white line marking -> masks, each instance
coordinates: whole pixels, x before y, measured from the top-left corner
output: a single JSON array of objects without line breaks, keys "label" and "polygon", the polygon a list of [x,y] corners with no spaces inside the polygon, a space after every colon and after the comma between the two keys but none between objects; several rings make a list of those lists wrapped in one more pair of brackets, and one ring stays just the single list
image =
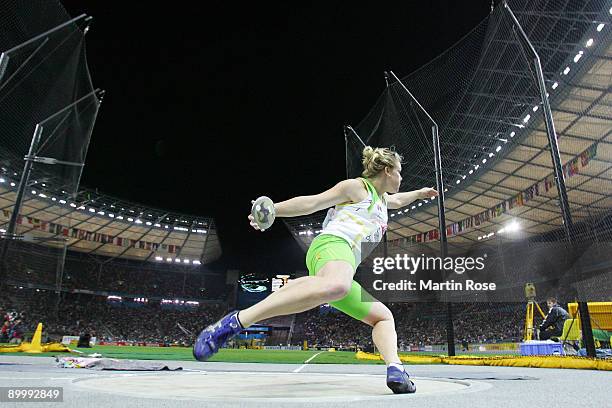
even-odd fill
[{"label": "white line marking", "polygon": [[326,351],[322,351],[314,355],[307,360],[305,362],[302,366],[293,371],[293,373],[297,373],[301,371],[306,365],[316,357],[321,354],[325,352]]},{"label": "white line marking", "polygon": [[72,380],[80,377],[0,377],[0,380]]}]

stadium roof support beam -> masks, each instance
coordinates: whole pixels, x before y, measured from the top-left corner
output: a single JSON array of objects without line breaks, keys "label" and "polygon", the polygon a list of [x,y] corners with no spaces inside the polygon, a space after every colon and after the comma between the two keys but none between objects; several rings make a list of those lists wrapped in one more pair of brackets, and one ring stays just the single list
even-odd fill
[{"label": "stadium roof support beam", "polygon": [[[129,246],[127,248],[122,251],[118,254],[112,257],[109,257],[109,259],[103,262],[105,264],[114,260],[114,259],[122,257],[126,252],[132,248],[133,247]],[[140,235],[140,237],[135,241],[139,241],[143,239],[147,234],[151,232],[154,227],[154,226],[153,222],[151,227],[146,229],[146,230],[147,231]],[[159,217],[155,223],[160,223],[162,219],[166,217],[169,214],[165,214],[160,217]]]},{"label": "stadium roof support beam", "polygon": [[[0,192],[0,197],[3,197],[12,193],[14,193],[14,191],[10,189],[7,189],[5,192],[1,193]],[[36,186],[36,183],[30,181],[27,186],[27,188],[31,188],[32,186]],[[8,205],[10,206],[1,207],[0,210],[3,210],[14,206],[12,205]]]},{"label": "stadium roof support beam", "polygon": [[[168,228],[168,230],[160,242],[160,246],[164,244],[166,240],[174,230],[174,228],[176,225],[176,220],[173,225],[172,223],[172,226]],[[151,252],[145,259],[145,261],[149,261],[151,258],[155,253],[155,251],[151,251]],[[178,255],[174,256],[177,257],[178,257]]]},{"label": "stadium roof support beam", "polygon": [[[185,237],[181,246],[179,250],[175,256],[177,258],[179,258],[185,245],[187,241],[191,235],[193,230],[195,227],[195,220],[193,220],[188,232]],[[149,257],[154,253],[152,252],[150,256],[149,254]]]},{"label": "stadium roof support beam", "polygon": [[[205,253],[209,238],[210,235],[209,235],[212,228],[212,226],[209,229],[208,227],[208,231],[204,239],[204,243],[201,256],[200,257],[200,263],[204,265],[204,261]],[[212,225],[213,223],[213,221],[211,221],[209,225]]]},{"label": "stadium roof support beam", "polygon": [[[424,233],[429,231],[418,231],[411,227],[415,224],[409,225],[403,223],[399,220],[392,221],[398,224],[399,224],[403,227],[412,229],[416,232],[414,233],[416,234],[406,235],[400,233],[396,230],[391,230],[392,233],[399,235],[404,238],[407,238],[413,235],[420,234]],[[423,221],[419,221],[418,223],[423,223],[432,226],[436,229],[439,228],[427,221],[434,220],[435,218],[436,217],[432,217],[428,219]],[[460,247],[451,242],[448,242],[448,245],[456,248]],[[467,239],[474,242],[478,242],[477,241],[471,238],[467,237],[464,237]],[[479,228],[475,228],[475,230],[480,230]]]},{"label": "stadium roof support beam", "polygon": [[[564,52],[570,53],[573,49],[579,45],[578,43],[562,43],[562,44],[555,42],[541,41],[539,42],[533,42],[534,46],[541,50],[554,51],[558,51],[560,50]],[[501,39],[496,39],[492,42],[503,44],[516,44],[510,41]],[[549,44],[553,44],[552,46]]]},{"label": "stadium roof support beam", "polygon": [[[485,85],[490,83],[492,74],[495,73],[515,75],[519,75],[521,78],[529,80],[531,82],[532,78],[522,71],[510,70],[505,69],[505,64],[503,69],[481,69],[481,64],[484,58],[481,58],[475,71],[474,76],[479,70],[482,72],[489,73],[488,77],[484,80],[480,82],[480,89],[476,92],[483,92]],[[502,51],[497,53],[496,59],[494,66],[498,67],[502,57],[506,52],[508,48],[508,44],[504,44]],[[564,43],[569,35],[569,29],[560,41],[557,41],[557,45]],[[498,29],[500,25],[495,25],[493,33],[490,34],[490,38],[495,38]],[[470,102],[470,107],[465,111],[471,112],[476,101],[475,99]],[[497,81],[498,85],[496,89],[491,92],[498,92],[504,81]],[[518,81],[513,84],[512,92],[516,90],[519,85]],[[489,111],[490,100],[482,111]],[[461,103],[457,103],[453,114],[454,116],[456,112]],[[460,123],[461,124],[466,121],[464,117]],[[535,25],[531,28],[535,30]],[[538,16],[538,20],[542,17]],[[522,128],[525,126],[519,126]]]},{"label": "stadium roof support beam", "polygon": [[[523,204],[530,209],[520,214],[519,218],[535,222],[541,225],[547,225],[556,228],[560,227],[563,223],[554,223],[554,221],[563,218],[560,213],[551,211],[543,208],[542,207],[549,204],[557,198],[555,197],[543,197],[544,201],[538,201],[537,205]],[[556,214],[557,216],[546,222],[537,219],[529,218],[527,215],[528,211],[535,210],[545,211]],[[602,197],[594,201],[590,204],[580,204],[576,203],[576,211],[579,211],[586,208],[586,209],[593,208],[593,205],[603,200],[607,199],[607,195]],[[599,173],[600,176],[612,168],[612,165],[606,168]],[[491,220],[490,220],[483,224],[489,223],[492,225],[501,225]],[[591,180],[585,180],[579,184],[579,186],[589,181]],[[402,225],[410,229],[412,225]],[[407,237],[394,231],[393,232],[403,237]],[[478,231],[482,231],[482,228],[474,228]],[[461,237],[467,238],[464,233]],[[433,216],[429,219],[435,218]]]},{"label": "stadium roof support beam", "polygon": [[[506,70],[491,68],[485,68],[481,70],[484,72],[488,72],[494,74],[500,74],[512,76],[517,77],[524,79],[532,80],[531,76],[522,71],[516,70]],[[552,72],[548,71],[550,72],[545,72],[545,74],[552,77],[556,74],[556,72]]]},{"label": "stadium roof support beam", "polygon": [[[428,225],[432,225],[428,221],[436,218],[432,216],[426,220],[418,220],[413,224],[406,224],[402,223],[398,220],[393,221],[403,226],[404,227],[413,229],[414,224],[423,223]],[[519,217],[526,219],[545,225],[552,225],[556,226],[556,224],[552,224],[548,222],[539,221],[534,219],[529,219],[525,217],[523,212]],[[470,215],[458,210],[463,204],[451,210],[452,211],[459,213],[469,218],[473,216],[473,214]],[[559,213],[543,208],[538,208],[542,211],[548,212],[556,215]],[[529,206],[528,204],[524,204],[524,206],[534,209],[538,207]],[[427,232],[428,231],[419,231],[415,230],[416,234]],[[408,237],[406,235],[400,234],[393,230],[393,232],[404,237]],[[481,228],[471,227],[475,230],[481,230]],[[491,219],[489,222],[494,223]],[[544,205],[544,203],[541,204]]]},{"label": "stadium roof support beam", "polygon": [[[530,162],[533,160],[531,159],[527,162],[518,162],[523,163],[513,172],[517,172],[521,170],[524,166],[528,164],[531,165],[538,165]],[[496,185],[493,185],[489,184],[489,187],[485,189],[485,191],[481,193],[477,193],[481,195],[485,194],[493,189]],[[512,177],[512,175],[506,175],[500,180],[499,180],[497,184],[499,184],[503,182],[509,178],[510,177]],[[607,134],[603,136],[598,140],[593,140],[592,139],[593,143],[599,142],[599,140],[602,140],[607,137],[608,134]],[[472,204],[472,201],[477,197],[473,197],[465,202],[465,204]],[[473,180],[480,182],[484,183],[484,182],[476,180]],[[578,157],[577,154],[574,158]]]},{"label": "stadium roof support beam", "polygon": [[[476,195],[461,205],[467,204],[474,205],[471,201],[479,196],[481,196],[492,190],[496,185],[484,182],[480,180],[475,180],[478,182],[489,186],[483,193],[477,192],[471,192]],[[551,198],[547,198],[547,200],[532,208],[556,214],[557,213],[541,207],[555,199],[555,197]],[[509,177],[513,177],[514,175],[505,172],[505,176],[500,182],[505,180]],[[596,176],[593,176],[593,178],[598,178],[608,170],[611,166],[606,169]],[[583,184],[590,180],[586,180],[571,190],[576,190]],[[580,208],[584,208],[584,206],[581,206],[579,203],[569,202],[576,205]],[[540,222],[541,224],[548,225],[554,225],[549,222]],[[583,190],[579,190],[588,194],[592,194],[594,193],[589,191]],[[532,163],[526,162],[520,162],[524,164],[522,165],[528,164],[537,165]],[[451,211],[458,211],[457,207]],[[604,139],[610,132],[601,138]],[[500,198],[495,197],[490,197],[498,200]],[[404,225],[409,228],[410,228],[410,225]],[[466,191],[470,192],[470,191],[466,188]],[[597,202],[602,200],[600,198]],[[537,166],[546,167],[540,165]],[[520,169],[520,168],[516,170],[518,171]],[[547,167],[546,168],[551,169]],[[480,207],[483,208],[485,207]]]},{"label": "stadium roof support beam", "polygon": [[[539,202],[537,206],[531,206],[530,209],[538,209],[543,211],[552,212],[552,211],[546,209],[540,208],[544,205],[548,204],[556,199],[557,196],[551,197],[540,196],[544,198],[544,201]],[[576,205],[578,210],[591,205],[587,205],[573,202],[569,202]],[[612,165],[606,168],[597,175],[600,176],[605,173],[612,168]],[[590,178],[583,181],[576,186],[578,187],[590,181],[592,179]],[[593,194],[595,193],[585,190],[579,190],[589,194]],[[606,198],[606,196],[599,199],[594,201],[594,203],[598,202]],[[576,188],[571,188],[572,191],[576,190]],[[543,222],[537,221],[543,224],[547,224]],[[554,212],[556,214],[560,213]],[[521,218],[523,215],[521,213]]]},{"label": "stadium roof support beam", "polygon": [[491,94],[480,92],[469,92],[466,94],[470,95],[483,98],[487,98],[503,102],[515,103],[519,101],[524,104],[528,104],[530,102],[535,98],[522,95],[517,95]]},{"label": "stadium roof support beam", "polygon": [[[7,238],[2,246],[0,259],[4,259],[8,245],[9,240],[15,236],[17,221],[25,196],[25,190],[29,181],[30,174],[33,166],[33,158],[42,137],[43,128],[41,124],[37,123],[31,142],[28,154],[24,159],[25,163],[19,184],[17,190],[17,195],[15,200],[14,209],[10,217],[8,225],[6,229],[6,236]],[[0,284],[2,284],[1,279]]]},{"label": "stadium roof support beam", "polygon": [[538,12],[526,11],[521,10],[514,13],[521,16],[532,16],[549,18],[553,18],[559,20],[563,20],[582,23],[586,23],[597,22],[600,15],[600,13],[596,12],[581,11],[575,12],[570,12],[565,10],[561,11],[542,11],[538,10]]},{"label": "stadium roof support beam", "polygon": [[[51,204],[47,205],[40,209],[36,209],[31,213],[27,215],[22,214],[20,215],[25,216],[30,217],[35,215],[40,212],[45,211],[47,210],[55,205],[55,202]],[[24,199],[23,203],[22,208],[28,203],[35,200],[34,198],[30,198],[28,199]],[[11,205],[0,209],[3,210],[7,208],[11,208]],[[32,228],[25,232],[30,232],[33,228]]]},{"label": "stadium roof support beam", "polygon": [[569,87],[572,87],[580,89],[593,91],[600,92],[609,92],[609,87],[607,88],[601,88],[594,86],[590,84],[578,83],[571,81],[558,81]]},{"label": "stadium roof support beam", "polygon": [[[103,229],[107,227],[114,222],[115,222],[115,218],[111,218],[110,221],[109,221],[95,229],[95,230],[90,232],[94,233],[94,234]],[[109,243],[101,243],[101,244],[92,250],[87,253],[92,253],[98,250]],[[69,247],[73,246],[77,243],[82,241],[84,239],[78,239],[78,240],[70,244]],[[126,213],[121,211],[117,213],[121,216],[122,216]],[[125,229],[121,231],[124,233]]]},{"label": "stadium roof support beam", "polygon": [[[59,215],[56,217],[46,222],[54,222],[60,219],[65,217],[65,215]],[[82,203],[77,204],[77,206],[81,206],[88,203],[84,202]],[[25,231],[28,232],[29,232],[33,230],[35,228],[31,228],[27,230]],[[88,220],[92,218],[94,217],[89,217]],[[34,199],[31,199],[27,201],[30,201]],[[73,226],[69,228],[73,228],[75,226]],[[76,225],[80,225],[80,222],[79,224]],[[54,235],[57,236],[57,234]]]},{"label": "stadium roof support beam", "polygon": [[595,114],[586,113],[589,111],[587,109],[583,112],[572,111],[572,110],[559,107],[555,107],[554,111],[558,112],[570,114],[577,115],[590,118],[598,119],[607,121],[611,121],[612,120],[612,116],[606,116]]},{"label": "stadium roof support beam", "polygon": [[[580,210],[586,207],[592,207],[592,205],[601,201],[608,197],[602,194],[602,197],[596,200],[591,204],[584,204],[569,202],[576,205],[576,210]],[[540,202],[538,206],[531,207],[534,209],[544,210],[540,207],[547,204],[549,204],[557,198],[556,195],[552,197],[544,197],[545,199],[544,201]],[[612,165],[610,165],[597,174],[600,176],[608,171],[612,169]],[[590,177],[589,179],[585,180],[578,184],[577,188],[578,187],[590,181]],[[592,192],[585,191],[590,194],[595,194]],[[576,188],[571,188],[572,192]],[[580,190],[583,191],[585,190]]]}]

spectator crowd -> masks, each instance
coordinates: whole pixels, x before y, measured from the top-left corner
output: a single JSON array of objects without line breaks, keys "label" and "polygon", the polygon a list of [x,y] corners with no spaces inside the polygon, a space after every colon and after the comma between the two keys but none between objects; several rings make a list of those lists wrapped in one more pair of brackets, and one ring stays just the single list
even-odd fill
[{"label": "spectator crowd", "polygon": [[226,312],[226,305],[217,303],[178,307],[172,304],[172,309],[158,303],[145,303],[109,301],[105,296],[64,294],[64,298],[56,309],[56,294],[48,291],[44,292],[25,288],[10,291],[9,295],[3,298],[1,307],[21,316],[28,316],[18,325],[22,338],[24,333],[32,333],[39,322],[43,323],[44,335],[53,341],[60,341],[64,335],[78,336],[87,333],[101,341],[145,342],[175,344],[191,344],[195,335],[207,325],[213,323]]},{"label": "spectator crowd", "polygon": [[[525,311],[525,305],[517,303],[471,303],[454,305],[455,313],[453,318],[456,341],[471,344],[480,343],[518,342],[522,340]],[[347,348],[359,347],[367,349],[372,347],[371,328],[363,323],[332,309],[323,313],[318,308],[298,315],[292,340],[300,342],[306,340],[311,345]],[[398,303],[388,305],[394,316],[398,338],[398,349],[408,351],[410,347],[441,344],[446,344],[446,304],[434,303]]]},{"label": "spectator crowd", "polygon": [[0,303],[0,343],[14,343],[19,344],[22,342],[24,334],[24,324],[25,314],[26,313],[6,310]]},{"label": "spectator crowd", "polygon": [[[225,303],[202,303],[198,305],[163,305],[158,302],[137,302],[130,299],[114,301],[102,296],[64,293],[57,308],[57,294],[50,291],[38,291],[26,288],[20,289],[12,288],[0,301],[0,305],[3,322],[0,342],[19,342],[26,333],[31,333],[38,322],[43,322],[45,335],[57,342],[65,335],[77,336],[87,333],[101,341],[147,342],[190,345],[201,329],[217,320],[229,310]],[[505,303],[473,303],[455,305],[454,324],[456,341],[471,344],[480,343],[518,342],[523,336],[524,305]],[[373,347],[370,327],[331,308],[316,308],[296,316],[290,343],[297,344],[307,341],[310,346],[369,349]],[[394,315],[400,351],[407,351],[416,346],[446,344],[446,305],[434,303],[398,304],[389,305]]]}]

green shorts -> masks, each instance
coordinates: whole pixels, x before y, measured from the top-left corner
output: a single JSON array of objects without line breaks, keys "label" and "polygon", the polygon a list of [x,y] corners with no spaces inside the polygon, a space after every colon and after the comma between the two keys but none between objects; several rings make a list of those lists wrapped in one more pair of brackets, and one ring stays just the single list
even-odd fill
[{"label": "green shorts", "polygon": [[[306,257],[306,264],[309,271],[309,276],[315,276],[322,267],[329,261],[340,260],[348,262],[356,271],[356,264],[355,257],[351,248],[347,241],[342,238],[332,235],[323,234],[316,237],[309,248]],[[330,303],[333,307],[358,320],[362,320],[368,315],[375,300],[365,291],[363,291],[359,283],[353,280],[350,291],[344,298]],[[362,290],[364,297],[362,300]]]}]

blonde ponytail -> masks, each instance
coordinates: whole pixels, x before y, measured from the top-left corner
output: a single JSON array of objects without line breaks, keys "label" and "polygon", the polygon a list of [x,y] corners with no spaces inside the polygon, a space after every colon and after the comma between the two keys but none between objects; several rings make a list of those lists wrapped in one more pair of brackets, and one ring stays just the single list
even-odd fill
[{"label": "blonde ponytail", "polygon": [[366,146],[363,151],[363,157],[362,161],[363,167],[362,177],[369,178],[376,176],[379,173],[384,170],[385,167],[395,167],[397,164],[402,162],[402,156],[392,149],[386,148],[373,148],[369,146]]}]

